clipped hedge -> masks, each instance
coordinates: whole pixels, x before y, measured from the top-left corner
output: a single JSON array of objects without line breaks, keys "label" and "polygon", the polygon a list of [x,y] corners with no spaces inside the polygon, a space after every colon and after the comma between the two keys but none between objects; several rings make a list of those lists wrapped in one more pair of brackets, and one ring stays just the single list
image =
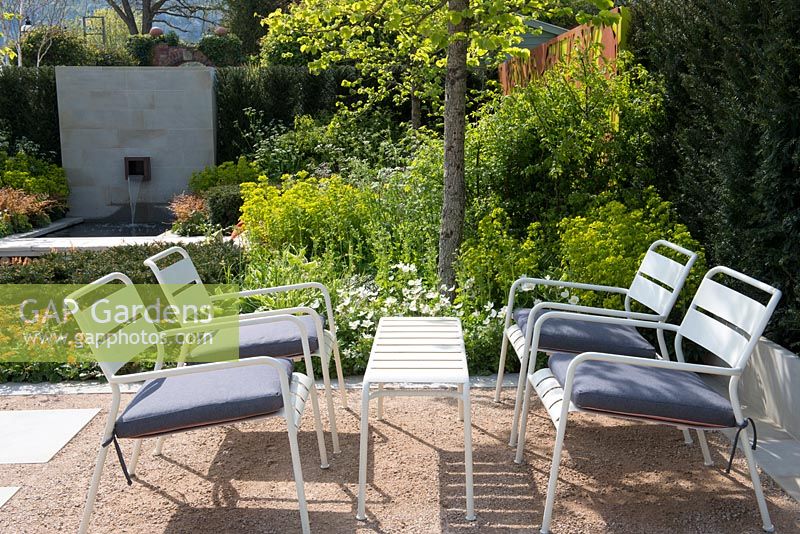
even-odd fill
[{"label": "clipped hedge", "polygon": [[796,0],[776,0],[765,3],[719,2],[711,0],[641,0],[635,4],[634,34],[630,37],[638,57],[664,79],[667,124],[653,134],[657,144],[659,185],[662,195],[673,202],[691,231],[706,247],[710,265],[724,264],[778,287],[784,295],[766,333],[770,338],[792,350],[800,351],[800,253],[800,72],[800,41],[797,37],[800,24],[800,11]]},{"label": "clipped hedge", "polygon": [[234,161],[251,147],[251,143],[245,136],[252,126],[246,110],[250,108],[261,114],[265,120],[278,122],[288,126],[292,125],[296,116],[307,115],[314,117],[332,114],[340,97],[349,94],[349,90],[342,87],[342,81],[355,79],[356,71],[351,67],[335,67],[317,75],[312,74],[304,67],[276,65],[264,67],[226,67],[217,69],[217,118],[218,122],[217,141],[217,162]]},{"label": "clipped hedge", "polygon": [[25,139],[37,145],[44,154],[51,156],[55,163],[60,163],[60,139],[55,74],[54,67],[11,67],[0,69],[0,127],[8,133],[10,144],[16,144]]},{"label": "clipped hedge", "polygon": [[[146,258],[168,247],[170,245],[157,243],[145,245],[130,245],[114,247],[99,251],[77,251],[49,253],[22,265],[16,264],[0,264],[0,284],[87,284],[111,272],[119,271],[128,275],[135,284],[152,284],[157,283],[152,273],[143,263]],[[243,272],[244,264],[241,248],[229,242],[210,242],[201,244],[187,244],[181,245],[187,250],[196,266],[199,275],[204,282],[210,284],[235,282]]]}]

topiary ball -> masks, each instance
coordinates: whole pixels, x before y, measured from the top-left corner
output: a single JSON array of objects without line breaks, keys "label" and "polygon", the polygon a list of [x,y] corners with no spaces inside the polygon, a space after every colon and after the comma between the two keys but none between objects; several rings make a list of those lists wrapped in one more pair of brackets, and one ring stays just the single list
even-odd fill
[{"label": "topiary ball", "polygon": [[158,27],[152,27],[149,32],[150,37],[159,37],[163,35],[164,33],[163,29],[162,29]]}]

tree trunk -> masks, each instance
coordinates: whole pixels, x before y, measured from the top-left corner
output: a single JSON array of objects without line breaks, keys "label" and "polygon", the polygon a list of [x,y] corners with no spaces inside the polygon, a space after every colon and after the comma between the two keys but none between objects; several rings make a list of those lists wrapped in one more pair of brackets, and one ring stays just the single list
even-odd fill
[{"label": "tree trunk", "polygon": [[[444,190],[439,244],[438,273],[441,283],[446,286],[448,294],[452,297],[455,284],[454,262],[462,241],[466,199],[465,166],[466,89],[468,41],[465,37],[449,42],[447,50],[447,66],[445,86],[444,135]],[[448,10],[453,11],[463,11],[468,8],[469,0],[448,0]],[[467,21],[463,19],[456,25],[448,24],[448,31],[450,36],[467,31]]]},{"label": "tree trunk", "polygon": [[147,0],[142,1],[142,9],[141,32],[143,34],[148,34],[152,28],[153,24],[154,13],[152,12],[150,2]]},{"label": "tree trunk", "polygon": [[422,126],[421,107],[421,101],[417,95],[414,87],[412,86],[410,98],[411,102],[411,123],[413,129],[418,129]]},{"label": "tree trunk", "polygon": [[121,6],[114,0],[106,0],[106,2],[126,25],[130,35],[136,35],[139,33],[134,12],[130,4],[129,0],[122,0]]}]

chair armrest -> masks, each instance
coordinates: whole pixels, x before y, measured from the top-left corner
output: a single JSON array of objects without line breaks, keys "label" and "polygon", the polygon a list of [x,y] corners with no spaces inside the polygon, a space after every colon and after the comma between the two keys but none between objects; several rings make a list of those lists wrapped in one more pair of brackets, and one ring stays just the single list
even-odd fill
[{"label": "chair armrest", "polygon": [[537,278],[522,277],[513,282],[511,291],[514,292],[523,284],[531,284],[549,286],[566,287],[576,289],[597,291],[627,295],[628,289],[619,287],[567,281]]},{"label": "chair armrest", "polygon": [[315,289],[322,293],[323,299],[325,303],[326,313],[330,331],[335,337],[336,329],[334,320],[332,303],[329,291],[325,285],[317,282],[307,282],[303,283],[240,291],[233,293],[228,293],[211,296],[212,302],[231,299],[238,299],[262,295],[266,295],[308,289]]},{"label": "chair armrest", "polygon": [[523,284],[530,284],[548,286],[566,287],[576,289],[613,293],[627,296],[628,290],[624,288],[583,283],[539,278],[521,277],[514,282],[509,291],[509,296],[506,308],[505,329],[507,329],[510,325],[516,293]]}]

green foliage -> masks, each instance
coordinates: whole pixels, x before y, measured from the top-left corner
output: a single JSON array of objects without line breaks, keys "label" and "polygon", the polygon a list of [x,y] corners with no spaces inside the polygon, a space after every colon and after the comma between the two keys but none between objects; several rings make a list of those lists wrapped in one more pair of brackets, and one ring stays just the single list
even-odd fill
[{"label": "green foliage", "polygon": [[648,67],[665,78],[667,124],[656,132],[661,193],[673,200],[692,232],[705,243],[711,263],[727,265],[778,287],[784,294],[766,335],[793,350],[800,351],[800,263],[800,203],[800,127],[800,41],[797,37],[800,18],[797,2],[791,0],[751,3],[737,1],[720,3],[709,0],[643,0],[636,3],[632,45]]},{"label": "green foliage", "polygon": [[[0,283],[7,284],[87,284],[111,272],[118,271],[125,273],[137,284],[148,284],[157,283],[151,272],[142,262],[148,257],[164,249],[166,245],[160,244],[150,245],[129,245],[114,247],[98,251],[77,251],[49,253],[20,265],[0,264]],[[186,244],[182,245],[190,254],[203,281],[210,284],[225,283],[237,283],[243,274],[244,264],[241,248],[229,242],[209,242],[201,244]]]},{"label": "green foliage", "polygon": [[205,235],[210,229],[208,206],[204,198],[198,194],[181,194],[174,197],[169,204],[169,209],[175,219],[172,226],[172,231],[179,235],[186,236]]},{"label": "green foliage", "polygon": [[242,155],[236,162],[228,161],[218,166],[210,166],[202,171],[193,172],[189,182],[190,189],[195,192],[203,192],[215,186],[228,185],[236,185],[247,182],[254,182],[258,180],[259,172],[255,164],[248,162],[246,158]]},{"label": "green foliage", "polygon": [[302,172],[294,176],[284,176],[282,187],[272,186],[264,176],[256,183],[246,183],[241,186],[244,201],[241,219],[251,241],[272,250],[278,250],[286,246],[305,250],[310,257],[331,253],[346,260],[350,265],[369,264],[371,257],[367,245],[370,205],[375,200],[371,191],[359,189],[346,183],[336,175],[325,178],[310,177]]},{"label": "green foliage", "polygon": [[204,54],[215,66],[219,67],[240,65],[246,62],[246,58],[243,52],[242,45],[242,41],[234,34],[229,33],[225,35],[220,36],[213,34],[206,35],[202,37],[197,46],[198,50]]},{"label": "green foliage", "polygon": [[164,36],[153,37],[149,35],[131,35],[128,39],[125,46],[126,50],[134,59],[139,66],[148,66],[152,65],[153,59],[153,50],[156,44],[166,41]]},{"label": "green foliage", "polygon": [[[449,11],[446,1],[366,0],[358,2],[347,0],[308,0],[289,5],[285,13],[278,9],[263,21],[269,26],[268,35],[264,38],[265,58],[269,64],[295,60],[295,55],[303,56],[300,64],[307,64],[314,72],[342,63],[353,64],[360,74],[352,83],[367,105],[388,101],[399,106],[414,97],[434,107],[439,103],[442,92],[442,74],[446,63],[445,52],[451,40],[466,39],[468,46],[468,66],[492,65],[505,59],[508,53],[525,54],[516,46],[521,40],[520,35],[526,30],[525,19],[539,15],[548,6],[546,1],[515,0],[503,2],[493,0],[472,0],[464,11]],[[458,25],[465,21],[469,31],[451,35],[450,26]],[[609,2],[599,0],[594,3],[607,10]],[[603,10],[598,17],[608,20],[612,15]]]},{"label": "green foliage", "polygon": [[[685,225],[678,222],[676,212],[670,203],[662,200],[652,187],[639,192],[639,198],[628,200],[625,204],[608,196],[602,198],[583,215],[566,218],[559,223],[560,247],[564,279],[602,285],[628,287],[650,244],[659,239],[664,239],[696,252],[699,256],[683,291],[684,300],[692,297],[706,269],[702,246],[690,234]],[[619,306],[619,296],[586,293],[581,295],[582,304],[590,305]],[[670,255],[667,250],[658,250],[662,254]]]},{"label": "green foliage", "polygon": [[93,50],[87,46],[81,35],[74,31],[44,26],[36,26],[26,35],[22,42],[22,58],[24,67],[37,67],[37,57],[41,51],[42,55],[40,65],[94,65]]},{"label": "green foliage", "polygon": [[30,193],[36,193],[64,201],[70,192],[64,170],[56,165],[32,156],[24,152],[20,152],[10,157],[0,149],[0,187],[10,187]]},{"label": "green foliage", "polygon": [[243,201],[239,185],[223,185],[210,188],[205,195],[206,202],[208,207],[210,223],[217,226],[224,228],[230,227],[235,225],[239,222],[240,211]]},{"label": "green foliage", "polygon": [[[317,175],[342,174],[350,183],[372,182],[376,169],[397,167],[405,164],[419,145],[417,136],[393,123],[389,115],[377,112],[368,116],[340,111],[326,124],[307,115],[295,117],[293,129],[287,129],[276,123],[258,126],[250,137],[254,144],[253,159],[258,168],[271,179],[278,180],[282,175],[305,171]],[[250,124],[261,125],[263,119],[250,116]]]},{"label": "green foliage", "polygon": [[260,18],[268,15],[279,8],[285,8],[289,0],[225,0],[223,10],[223,25],[232,33],[238,36],[242,42],[242,50],[245,55],[256,55],[259,51],[259,42],[267,33],[266,27],[262,26]]},{"label": "green foliage", "polygon": [[[571,62],[556,65],[540,80],[484,109],[476,126],[467,133],[467,179],[471,191],[483,197],[494,195],[511,218],[513,231],[522,233],[531,220],[551,227],[563,217],[582,212],[597,194],[610,190],[638,189],[651,184],[654,180],[650,164],[652,148],[650,130],[663,119],[661,88],[640,66],[632,64],[626,56],[614,64],[600,64],[584,55],[578,55]],[[477,205],[480,217],[485,208]]]},{"label": "green foliage", "polygon": [[[271,66],[267,67],[227,67],[216,70],[217,107],[217,157],[219,162],[235,160],[243,154],[252,154],[255,148],[253,139],[247,136],[264,124],[263,116],[273,123],[288,126],[293,125],[295,117],[302,115],[316,117],[331,116],[340,98],[349,92],[341,86],[341,81],[355,76],[352,67],[340,67],[329,69],[316,75],[309,73],[305,67]],[[257,118],[258,124],[252,124]]]},{"label": "green foliage", "polygon": [[531,276],[539,270],[540,253],[538,249],[541,238],[541,229],[539,223],[531,223],[524,239],[518,239],[511,234],[511,220],[502,208],[496,208],[479,222],[476,234],[466,240],[462,246],[457,268],[457,280],[461,289],[460,300],[469,303],[503,302],[512,283],[521,276]]},{"label": "green foliage", "polygon": [[134,64],[134,59],[127,51],[120,49],[104,49],[88,43],[80,33],[76,30],[42,26],[36,26],[25,37],[22,44],[23,66],[33,67],[37,66],[37,58],[40,57],[39,66],[45,65],[56,66],[60,65],[73,66],[122,66]]},{"label": "green foliage", "polygon": [[16,147],[32,143],[38,146],[42,155],[57,163],[60,161],[60,140],[55,77],[55,72],[52,67],[30,68],[26,67],[0,68],[0,131],[0,138],[5,137],[6,146],[2,148],[16,152]]}]

